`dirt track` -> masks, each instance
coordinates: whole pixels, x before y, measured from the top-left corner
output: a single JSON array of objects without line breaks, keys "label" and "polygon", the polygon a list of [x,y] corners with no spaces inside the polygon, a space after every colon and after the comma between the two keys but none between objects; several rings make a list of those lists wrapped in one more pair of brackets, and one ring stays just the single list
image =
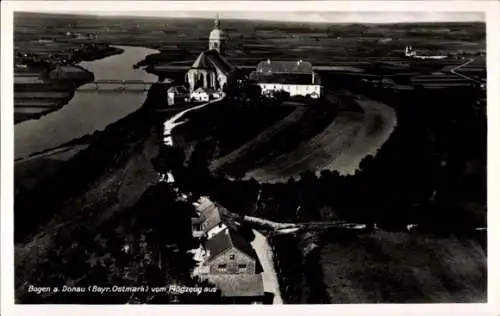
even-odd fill
[{"label": "dirt track", "polygon": [[278,157],[267,164],[245,174],[247,179],[253,178],[260,182],[286,182],[290,177],[297,176],[302,172],[308,170],[318,172],[325,169],[338,171],[342,174],[353,174],[357,169],[359,164],[364,157],[370,154],[374,155],[382,145],[389,137],[397,123],[395,111],[386,105],[366,98],[359,98],[351,96],[360,104],[364,111],[362,115],[349,112],[341,112],[324,131],[306,142],[299,144],[295,150]]},{"label": "dirt track", "polygon": [[264,272],[262,274],[263,276],[264,290],[266,292],[274,293],[273,304],[283,304],[277,275],[274,267],[273,254],[272,250],[265,236],[256,230],[253,231],[255,235],[255,239],[251,243],[256,252],[260,262],[263,267]]}]

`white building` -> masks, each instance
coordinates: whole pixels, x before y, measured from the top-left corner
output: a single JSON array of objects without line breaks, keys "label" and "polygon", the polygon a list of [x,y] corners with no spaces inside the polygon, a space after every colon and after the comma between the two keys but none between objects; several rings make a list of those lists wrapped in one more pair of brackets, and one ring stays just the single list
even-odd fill
[{"label": "white building", "polygon": [[201,87],[199,87],[199,88],[192,92],[190,97],[192,101],[201,102],[208,102],[210,99],[210,95],[208,92],[208,91]]},{"label": "white building", "polygon": [[418,59],[444,59],[448,57],[445,55],[422,55],[418,54],[416,49],[412,46],[406,46],[405,49],[405,56],[408,57]]},{"label": "white building", "polygon": [[[209,48],[207,51],[201,52],[185,75],[185,79],[192,98],[197,99],[201,98],[204,100],[206,99],[200,88],[201,88],[207,93],[217,94],[220,95],[220,93],[228,82],[235,69],[222,55],[225,40],[226,40],[224,33],[220,28],[218,17],[215,22],[215,26],[209,36]],[[217,98],[214,94],[213,98]]]},{"label": "white building", "polygon": [[313,71],[311,63],[300,60],[296,62],[286,61],[274,61],[268,60],[258,64],[256,71],[250,75],[250,79],[256,82],[261,87],[263,95],[268,95],[280,91],[288,92],[292,96],[307,96],[313,98],[319,98],[321,94],[321,86],[319,76]]},{"label": "white building", "polygon": [[189,101],[189,93],[185,87],[180,85],[174,85],[176,86],[171,86],[167,91],[168,105],[182,104],[183,103],[187,101]]}]

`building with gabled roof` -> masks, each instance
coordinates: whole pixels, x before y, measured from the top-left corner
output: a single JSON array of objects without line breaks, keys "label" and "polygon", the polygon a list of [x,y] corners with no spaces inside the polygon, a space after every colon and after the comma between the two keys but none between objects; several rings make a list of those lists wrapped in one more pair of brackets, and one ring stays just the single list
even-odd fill
[{"label": "building with gabled roof", "polygon": [[219,20],[217,16],[215,27],[210,34],[209,39],[209,49],[200,53],[186,74],[185,78],[191,94],[201,88],[208,92],[221,92],[228,82],[235,69],[223,56],[223,43],[225,40],[225,36],[223,32],[219,27]]},{"label": "building with gabled roof", "polygon": [[258,84],[261,88],[262,94],[267,95],[271,95],[277,92],[282,91],[288,92],[292,96],[300,95],[315,98],[319,98],[321,94],[321,85],[320,78],[313,70],[311,63],[300,60],[295,62],[291,61],[274,61],[268,60],[259,63],[255,71],[250,74],[250,79]]},{"label": "building with gabled roof", "polygon": [[181,104],[189,100],[189,93],[185,87],[181,85],[175,85],[170,87],[167,91],[168,105]]},{"label": "building with gabled roof", "polygon": [[193,235],[200,238],[200,247],[191,251],[194,256],[194,260],[198,262],[191,275],[214,284],[220,292],[224,301],[235,303],[262,303],[265,296],[262,275],[263,269],[256,252],[249,240],[242,235],[238,222],[231,222],[231,215],[221,206],[216,204],[206,197],[202,197],[194,204],[198,217],[192,218],[193,230]]},{"label": "building with gabled roof", "polygon": [[204,254],[204,263],[203,263],[205,274],[258,274],[262,272],[262,267],[255,251],[248,240],[243,237],[232,229],[226,228],[211,238],[203,242]]},{"label": "building with gabled roof", "polygon": [[311,62],[306,62],[299,60],[299,62],[291,61],[271,61],[269,58],[267,61],[263,61],[258,64],[256,68],[256,72],[261,73],[294,73],[313,74],[313,69]]},{"label": "building with gabled roof", "polygon": [[201,52],[186,74],[185,78],[191,92],[192,92],[199,88],[217,90],[222,90],[227,83],[234,69],[234,68],[217,50],[209,50],[207,51]]},{"label": "building with gabled roof", "polygon": [[222,215],[220,209],[211,201],[207,198],[202,197],[196,205],[196,212],[198,213],[198,217],[191,218],[192,226],[193,237],[198,238],[204,236],[209,239],[213,235],[211,231],[219,227],[220,228],[224,228],[226,227],[222,220]]}]

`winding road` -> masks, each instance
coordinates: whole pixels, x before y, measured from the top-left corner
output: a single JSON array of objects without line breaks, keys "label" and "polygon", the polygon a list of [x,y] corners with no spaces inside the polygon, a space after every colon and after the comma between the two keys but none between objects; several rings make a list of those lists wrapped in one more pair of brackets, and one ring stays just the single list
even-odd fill
[{"label": "winding road", "polygon": [[462,78],[473,82],[477,84],[482,85],[483,83],[479,81],[465,75],[457,71],[475,61],[475,60],[476,59],[472,58],[470,59],[464,63],[450,70],[451,73]]}]

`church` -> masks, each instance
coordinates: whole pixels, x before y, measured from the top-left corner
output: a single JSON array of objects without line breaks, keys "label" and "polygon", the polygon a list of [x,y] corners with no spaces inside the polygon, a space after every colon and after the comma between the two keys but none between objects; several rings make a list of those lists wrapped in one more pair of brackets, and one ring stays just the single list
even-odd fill
[{"label": "church", "polygon": [[209,36],[208,50],[201,52],[185,75],[185,80],[188,86],[192,99],[199,101],[205,101],[204,99],[197,100],[199,95],[210,96],[213,98],[220,95],[222,90],[228,83],[235,69],[222,55],[225,46],[226,38],[225,34],[220,28],[220,23],[218,15],[215,20],[215,25]]}]

